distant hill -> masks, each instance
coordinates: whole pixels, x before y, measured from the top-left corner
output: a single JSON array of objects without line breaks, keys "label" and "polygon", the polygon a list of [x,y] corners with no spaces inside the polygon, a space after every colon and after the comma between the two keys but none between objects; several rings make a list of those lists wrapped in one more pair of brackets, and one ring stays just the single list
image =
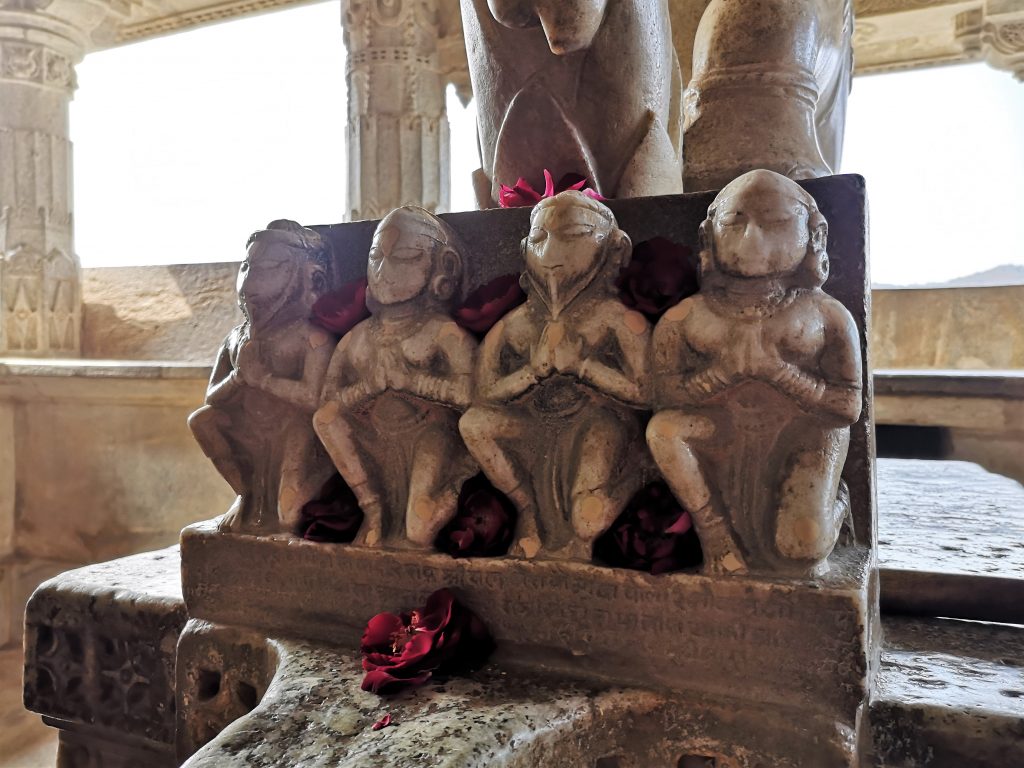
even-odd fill
[{"label": "distant hill", "polygon": [[1012,285],[1024,285],[1024,265],[1014,264],[1005,264],[984,271],[938,283],[903,285],[877,284],[872,287],[879,288],[949,288],[986,287]]}]

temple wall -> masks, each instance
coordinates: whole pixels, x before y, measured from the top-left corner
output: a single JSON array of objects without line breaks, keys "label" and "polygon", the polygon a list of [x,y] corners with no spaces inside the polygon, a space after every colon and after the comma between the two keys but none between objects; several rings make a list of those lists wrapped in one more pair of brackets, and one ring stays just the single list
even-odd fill
[{"label": "temple wall", "polygon": [[[83,277],[83,356],[93,359],[168,360],[208,364],[227,331],[242,320],[235,299],[236,262],[206,264],[85,269]],[[872,356],[876,369],[930,368],[943,369],[997,369],[1024,368],[1024,285],[992,287],[919,289],[874,289],[873,300]]]}]

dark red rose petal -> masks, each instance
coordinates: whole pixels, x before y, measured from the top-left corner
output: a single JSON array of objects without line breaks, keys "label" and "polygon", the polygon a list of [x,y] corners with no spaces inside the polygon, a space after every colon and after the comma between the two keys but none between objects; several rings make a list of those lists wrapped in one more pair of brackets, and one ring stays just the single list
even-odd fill
[{"label": "dark red rose petal", "polygon": [[597,558],[610,566],[648,571],[654,575],[698,566],[702,560],[700,546],[689,513],[678,504],[668,488],[661,480],[643,488],[636,494],[610,529],[596,541],[594,551]]},{"label": "dark red rose petal", "polygon": [[353,540],[363,520],[363,514],[353,493],[338,473],[334,474],[323,486],[317,498],[305,504],[300,512],[297,533],[307,540],[322,542],[347,543]]},{"label": "dark red rose petal", "polygon": [[435,543],[436,548],[454,557],[488,557],[505,555],[511,542],[516,520],[516,509],[507,497],[499,491],[480,473],[464,483],[458,499],[456,515],[439,533]]},{"label": "dark red rose petal", "polygon": [[311,321],[335,334],[344,335],[357,324],[370,316],[366,303],[367,281],[365,277],[340,287],[320,297],[313,305]]},{"label": "dark red rose petal", "polygon": [[434,673],[445,674],[472,669],[483,662],[495,647],[486,627],[473,612],[457,602],[449,590],[443,589],[431,594],[422,610],[406,614],[381,613],[372,618],[365,629],[361,646],[364,655],[362,665],[365,671],[361,688],[381,694],[390,694],[425,683]]},{"label": "dark red rose petal", "polygon": [[629,264],[621,269],[616,281],[620,299],[625,305],[646,315],[653,323],[668,309],[698,291],[697,265],[690,247],[659,237],[636,244]]},{"label": "dark red rose petal", "polygon": [[452,315],[458,325],[474,333],[482,336],[502,317],[515,307],[523,303],[526,297],[519,283],[519,276],[514,274],[500,276],[474,290]]},{"label": "dark red rose petal", "polygon": [[372,730],[377,731],[390,726],[396,725],[390,713],[387,713],[371,726]]}]

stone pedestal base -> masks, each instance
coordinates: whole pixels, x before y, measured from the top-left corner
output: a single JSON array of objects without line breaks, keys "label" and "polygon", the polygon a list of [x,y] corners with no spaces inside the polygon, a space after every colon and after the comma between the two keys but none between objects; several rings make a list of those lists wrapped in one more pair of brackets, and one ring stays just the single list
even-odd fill
[{"label": "stone pedestal base", "polygon": [[[498,642],[497,662],[508,668],[528,668],[530,672],[563,675],[600,684],[628,684],[662,691],[686,704],[666,706],[678,728],[699,726],[700,737],[742,753],[773,755],[767,764],[782,765],[788,753],[798,765],[839,765],[853,762],[862,707],[876,663],[871,655],[876,584],[867,551],[847,548],[834,554],[827,577],[808,583],[748,577],[714,578],[686,573],[656,576],[571,562],[531,562],[514,559],[454,560],[446,556],[311,543],[286,536],[260,537],[219,534],[213,522],[188,527],[182,536],[183,590],[190,617],[224,625],[252,627],[270,636],[289,634],[356,648],[367,619],[379,612],[413,608],[437,588],[449,587],[486,622]],[[831,758],[800,761],[792,757],[826,745]],[[773,746],[772,736],[780,727],[792,749]]]},{"label": "stone pedestal base", "polygon": [[[710,765],[722,768],[856,766],[855,734],[846,726],[788,708],[751,706],[735,701],[704,696],[682,697],[634,688],[609,687],[490,665],[470,678],[451,678],[396,697],[384,698],[359,690],[362,673],[359,655],[324,645],[281,639],[258,640],[256,635],[193,621],[188,624],[179,647],[179,758],[187,758],[199,744],[189,744],[189,735],[214,726],[222,731],[183,764],[189,768],[223,768],[254,765],[327,765],[341,767],[426,765],[456,768],[533,768],[537,766],[596,766],[600,768],[669,768]],[[246,717],[229,710],[241,685],[264,686],[273,679],[258,706]],[[393,725],[374,732],[371,725],[390,713]],[[256,657],[270,662],[269,666],[251,665]],[[248,668],[251,679],[236,671]]]}]

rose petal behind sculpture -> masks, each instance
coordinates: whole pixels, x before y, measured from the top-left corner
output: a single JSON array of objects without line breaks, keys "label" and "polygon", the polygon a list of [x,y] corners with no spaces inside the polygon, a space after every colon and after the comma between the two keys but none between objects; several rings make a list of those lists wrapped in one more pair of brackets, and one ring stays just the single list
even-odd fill
[{"label": "rose petal behind sculpture", "polygon": [[649,424],[647,435],[652,454],[675,495],[693,516],[710,572],[735,572],[747,569],[799,574],[819,572],[836,543],[849,507],[848,496],[838,488],[850,438],[849,426],[858,420],[862,403],[860,342],[857,327],[847,308],[820,290],[828,274],[827,225],[812,197],[793,182],[773,172],[761,170],[740,176],[717,195],[701,228],[701,291],[668,311],[654,330],[653,363],[658,411]]},{"label": "rose petal behind sculpture", "polygon": [[314,416],[314,427],[343,478],[353,490],[366,517],[355,544],[431,547],[437,534],[455,512],[460,486],[478,470],[460,440],[456,422],[469,403],[476,340],[450,318],[451,305],[462,295],[466,256],[462,244],[448,225],[422,208],[404,207],[391,212],[378,225],[369,254],[367,304],[372,314],[342,338],[333,356],[324,387],[321,407]]}]

